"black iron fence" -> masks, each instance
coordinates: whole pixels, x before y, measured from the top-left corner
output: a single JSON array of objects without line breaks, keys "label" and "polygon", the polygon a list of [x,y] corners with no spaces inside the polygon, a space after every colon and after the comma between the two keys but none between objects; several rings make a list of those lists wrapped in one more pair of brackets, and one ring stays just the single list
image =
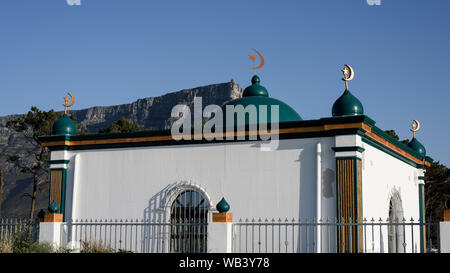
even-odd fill
[{"label": "black iron fence", "polygon": [[349,220],[337,220],[293,219],[267,219],[250,219],[240,220],[233,224],[233,251],[237,253],[365,253],[409,253],[440,252],[439,239],[439,223],[422,222],[421,220],[391,219],[382,220],[364,219],[360,222]]},{"label": "black iron fence", "polygon": [[96,245],[106,249],[117,251],[129,251],[137,253],[193,253],[206,252],[207,248],[207,222],[201,221],[194,222],[190,221],[178,221],[174,222],[135,220],[76,220],[67,222],[62,225],[61,236],[61,241],[65,246],[82,250],[87,246],[92,245]]},{"label": "black iron fence", "polygon": [[39,239],[39,222],[35,221],[31,221],[28,219],[12,219],[2,218],[0,221],[0,241],[11,241],[26,238],[30,238],[33,242],[37,242]]}]

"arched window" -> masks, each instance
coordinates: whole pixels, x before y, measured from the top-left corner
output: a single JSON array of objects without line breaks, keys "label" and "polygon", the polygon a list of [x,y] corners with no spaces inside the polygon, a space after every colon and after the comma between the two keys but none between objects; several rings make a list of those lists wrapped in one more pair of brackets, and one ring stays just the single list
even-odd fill
[{"label": "arched window", "polygon": [[189,189],[184,191],[179,194],[171,206],[170,223],[171,221],[171,233],[170,252],[184,253],[207,252],[207,217],[209,204],[204,195],[196,190]]},{"label": "arched window", "polygon": [[399,192],[395,191],[392,195],[389,204],[389,218],[388,241],[388,251],[391,253],[401,253],[405,252],[404,243],[404,233],[402,225],[404,216],[402,203]]}]

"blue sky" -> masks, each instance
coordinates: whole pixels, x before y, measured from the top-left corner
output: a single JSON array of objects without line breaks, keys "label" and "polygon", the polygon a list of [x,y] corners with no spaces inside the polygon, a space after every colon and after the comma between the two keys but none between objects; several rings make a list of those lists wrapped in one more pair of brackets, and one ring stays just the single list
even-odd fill
[{"label": "blue sky", "polygon": [[331,116],[332,103],[344,92],[341,70],[344,64],[350,64],[355,70],[355,79],[349,84],[351,92],[363,102],[365,112],[382,129],[395,129],[402,139],[411,137],[410,124],[417,118],[423,126],[416,136],[427,147],[427,155],[449,166],[450,162],[450,109],[450,0],[382,0],[380,6],[369,6],[365,0],[268,1],[234,0],[221,1],[209,0],[156,1],[144,0],[81,0],[81,6],[68,6],[65,0],[1,0],[0,12],[0,115],[24,113],[34,106],[47,110],[62,110],[63,98],[67,89],[76,97],[75,110],[93,106],[129,103],[139,98],[157,96],[182,89],[234,80],[243,87],[249,85],[253,70],[248,69],[253,65],[248,57],[254,47],[263,54],[267,64],[257,73],[271,96],[288,102],[305,120]]}]

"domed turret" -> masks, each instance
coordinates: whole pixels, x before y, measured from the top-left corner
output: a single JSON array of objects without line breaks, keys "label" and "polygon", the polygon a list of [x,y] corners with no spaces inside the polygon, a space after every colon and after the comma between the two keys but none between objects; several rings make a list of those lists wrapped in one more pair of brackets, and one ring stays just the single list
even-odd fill
[{"label": "domed turret", "polygon": [[417,152],[422,156],[425,156],[426,154],[426,150],[424,146],[416,139],[415,134],[420,128],[420,122],[417,120],[413,120],[412,127],[413,128],[409,130],[413,132],[413,137],[411,141],[408,144],[409,147]]},{"label": "domed turret", "polygon": [[364,113],[363,106],[361,102],[348,90],[345,90],[343,94],[337,99],[333,105],[332,110],[332,115],[333,117],[340,116],[344,116],[363,115]]},{"label": "domed turret", "polygon": [[75,123],[71,120],[67,114],[64,114],[61,118],[56,121],[55,122],[52,127],[52,135],[67,135],[71,136],[73,135],[77,135],[77,127]]},{"label": "domed turret", "polygon": [[[224,122],[223,124],[225,128],[227,126],[226,119],[226,110],[228,105],[236,107],[236,106],[241,105],[245,108],[250,105],[254,105],[256,109],[257,115],[256,120],[250,120],[248,114],[245,115],[245,124],[258,124],[260,120],[260,106],[267,106],[267,123],[278,122],[289,122],[303,120],[300,116],[295,110],[285,103],[279,100],[272,98],[270,98],[267,90],[264,86],[260,85],[260,78],[256,75],[251,79],[252,84],[246,88],[243,93],[243,97],[228,102],[222,106]],[[278,106],[279,112],[279,120],[277,121],[272,120],[271,115],[271,106]],[[237,118],[237,114],[234,114],[235,118],[234,125],[243,125]]]},{"label": "domed turret", "polygon": [[425,156],[426,154],[426,150],[424,146],[414,137],[408,144],[409,147],[419,153],[420,155]]},{"label": "domed turret", "polygon": [[245,89],[243,93],[243,97],[260,96],[268,97],[268,93],[265,87],[261,86],[260,83],[260,78],[256,75],[254,76],[253,76],[251,80],[252,84],[246,88]]},{"label": "domed turret", "polygon": [[75,123],[71,120],[67,114],[67,108],[72,106],[74,103],[74,98],[72,94],[68,92],[68,96],[64,97],[64,99],[65,103],[63,105],[65,108],[63,116],[56,121],[55,122],[52,126],[52,135],[64,135],[68,136],[77,135],[77,127]]},{"label": "domed turret", "polygon": [[342,70],[344,76],[342,79],[345,83],[345,90],[343,94],[337,99],[333,105],[332,110],[332,116],[335,117],[342,116],[346,116],[363,115],[364,113],[363,106],[361,102],[349,91],[348,85],[348,81],[351,81],[354,77],[354,72],[351,66],[347,65]]}]

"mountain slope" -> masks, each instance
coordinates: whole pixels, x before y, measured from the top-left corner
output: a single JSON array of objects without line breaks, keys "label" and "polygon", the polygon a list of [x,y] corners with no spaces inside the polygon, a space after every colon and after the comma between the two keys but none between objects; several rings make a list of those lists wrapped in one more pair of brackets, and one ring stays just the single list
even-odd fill
[{"label": "mountain slope", "polygon": [[[242,96],[242,88],[233,80],[229,82],[209,85],[170,93],[157,97],[143,98],[131,103],[113,106],[99,106],[78,110],[71,110],[69,114],[76,113],[77,121],[81,126],[82,130],[87,130],[91,133],[96,133],[101,128],[106,128],[113,122],[123,117],[138,123],[141,128],[169,129],[172,123],[171,110],[176,104],[186,104],[192,108],[194,97],[202,97],[203,107],[210,104],[221,105],[228,101]],[[32,148],[21,135],[5,127],[7,121],[18,117],[19,115],[0,116],[0,167],[3,171],[4,179],[1,217],[27,217],[30,205],[30,200],[22,195],[32,192],[32,175],[20,173],[17,164],[7,163],[7,154],[20,155],[25,163],[30,160],[26,158],[26,150]],[[38,194],[35,213],[48,206],[48,183],[45,183]],[[49,178],[43,176],[44,180]]]}]

